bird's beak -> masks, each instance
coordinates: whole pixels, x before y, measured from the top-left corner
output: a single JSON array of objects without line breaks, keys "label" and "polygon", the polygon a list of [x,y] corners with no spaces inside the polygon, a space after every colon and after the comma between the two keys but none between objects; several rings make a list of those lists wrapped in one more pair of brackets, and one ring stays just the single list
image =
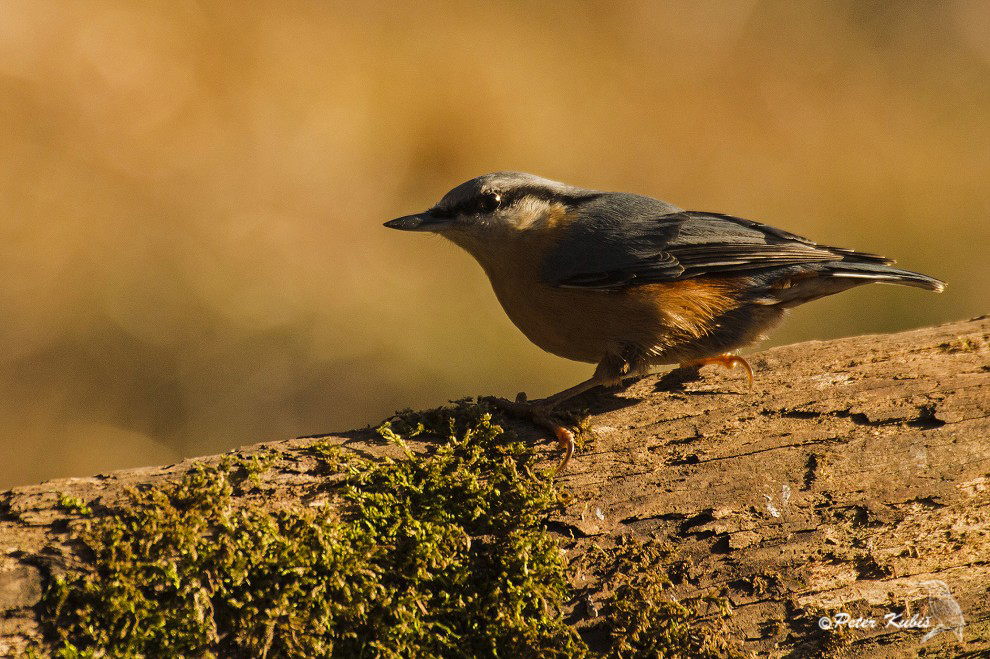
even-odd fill
[{"label": "bird's beak", "polygon": [[384,227],[395,229],[409,231],[440,231],[452,224],[452,218],[441,217],[437,217],[431,214],[429,210],[422,213],[404,216],[384,223]]}]

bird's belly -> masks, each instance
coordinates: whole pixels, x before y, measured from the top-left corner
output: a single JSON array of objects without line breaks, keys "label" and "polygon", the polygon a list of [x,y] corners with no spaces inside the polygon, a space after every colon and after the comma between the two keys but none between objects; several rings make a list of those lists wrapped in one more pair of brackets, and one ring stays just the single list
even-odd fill
[{"label": "bird's belly", "polygon": [[572,360],[597,363],[607,354],[620,352],[625,345],[633,344],[647,349],[664,343],[664,338],[669,334],[663,312],[654,301],[620,292],[587,291],[549,287],[541,284],[532,287],[524,294],[507,294],[496,286],[496,293],[510,319],[534,344],[549,352]]},{"label": "bird's belly", "polygon": [[649,362],[657,364],[677,362],[717,354],[749,343],[755,335],[747,322],[721,323],[736,315],[740,305],[733,295],[709,282],[688,280],[668,283],[637,286],[619,291],[604,291],[558,288],[539,284],[520,289],[493,284],[497,296],[512,321],[532,342],[546,351],[572,360],[596,363],[609,354],[625,354],[630,347]]}]

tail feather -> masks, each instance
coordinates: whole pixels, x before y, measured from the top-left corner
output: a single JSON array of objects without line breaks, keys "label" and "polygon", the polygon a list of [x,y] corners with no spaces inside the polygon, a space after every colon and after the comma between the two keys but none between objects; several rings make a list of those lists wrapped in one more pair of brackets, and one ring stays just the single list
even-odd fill
[{"label": "tail feather", "polygon": [[762,297],[755,301],[760,304],[777,305],[783,308],[790,308],[823,297],[844,291],[854,287],[871,283],[881,283],[905,285],[941,293],[946,284],[940,280],[918,273],[891,267],[882,263],[835,261],[808,265],[793,269],[787,273],[779,272],[769,284]]},{"label": "tail feather", "polygon": [[945,282],[923,274],[873,263],[860,263],[838,262],[826,265],[825,271],[828,277],[856,279],[863,279],[879,283],[886,283],[910,286],[941,293],[945,287]]}]

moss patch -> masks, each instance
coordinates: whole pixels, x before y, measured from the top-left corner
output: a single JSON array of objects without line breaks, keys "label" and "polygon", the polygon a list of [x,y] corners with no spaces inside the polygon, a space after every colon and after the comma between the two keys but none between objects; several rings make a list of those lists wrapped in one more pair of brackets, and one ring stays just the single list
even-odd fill
[{"label": "moss patch", "polygon": [[[480,656],[571,657],[598,656],[562,616],[573,595],[567,581],[567,563],[555,537],[543,524],[561,504],[561,495],[546,472],[536,471],[534,451],[495,424],[484,406],[461,404],[425,413],[402,415],[379,427],[379,435],[404,447],[407,439],[422,435],[440,437],[425,455],[407,450],[403,460],[369,460],[354,456],[327,442],[316,442],[307,452],[319,458],[325,479],[322,505],[289,505],[280,509],[256,492],[267,470],[282,456],[271,452],[249,460],[231,459],[192,470],[180,481],[133,491],[124,506],[78,522],[72,534],[89,569],[51,580],[42,603],[42,623],[54,639],[58,656],[369,656]],[[693,656],[714,646],[709,633],[698,630],[698,612],[661,596],[666,583],[659,557],[631,556],[600,623],[613,630],[611,647],[599,649],[614,656]],[[82,511],[87,504],[73,501],[65,504]]]},{"label": "moss patch", "polygon": [[670,592],[674,581],[683,582],[688,578],[690,563],[677,560],[675,550],[667,543],[620,534],[610,541],[615,545],[607,548],[595,543],[574,560],[569,568],[593,583],[580,596],[585,607],[594,610],[597,617],[582,625],[585,637],[592,639],[592,646],[605,656],[626,658],[685,657],[704,659],[743,657],[738,650],[739,644],[732,639],[726,623],[731,613],[728,599],[713,593],[675,599]]},{"label": "moss patch", "polygon": [[59,496],[58,508],[66,513],[87,516],[91,515],[93,512],[92,508],[79,498],[69,495],[63,494]]},{"label": "moss patch", "polygon": [[[718,623],[730,615],[728,599],[712,595],[680,601],[670,598],[667,592],[671,585],[667,572],[670,550],[655,544],[630,541],[627,549],[620,554],[620,564],[613,594],[605,608],[606,621],[611,633],[613,655],[624,657],[691,657],[701,659],[712,659],[743,656],[736,652]],[[710,624],[698,624],[707,617]]]}]

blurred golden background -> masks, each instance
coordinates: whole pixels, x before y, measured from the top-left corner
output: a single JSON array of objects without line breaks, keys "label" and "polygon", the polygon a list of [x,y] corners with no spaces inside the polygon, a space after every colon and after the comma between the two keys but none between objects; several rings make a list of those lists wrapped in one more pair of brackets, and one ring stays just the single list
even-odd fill
[{"label": "blurred golden background", "polygon": [[911,328],[987,313],[990,231],[990,3],[979,0],[948,2],[621,2],[213,3],[188,1],[60,3],[0,0],[0,416],[0,486],[170,461],[250,443],[374,424],[397,408],[435,405],[467,394],[544,395],[587,377],[592,368],[547,355],[528,343],[503,315],[481,270],[465,253],[438,238],[387,231],[381,222],[428,207],[452,186],[489,170],[519,169],[586,187],[645,193],[691,209],[721,211],[771,223],[821,242],[882,253],[950,283],[942,297],[895,287],[870,286],[800,308],[774,335],[773,343]]}]

